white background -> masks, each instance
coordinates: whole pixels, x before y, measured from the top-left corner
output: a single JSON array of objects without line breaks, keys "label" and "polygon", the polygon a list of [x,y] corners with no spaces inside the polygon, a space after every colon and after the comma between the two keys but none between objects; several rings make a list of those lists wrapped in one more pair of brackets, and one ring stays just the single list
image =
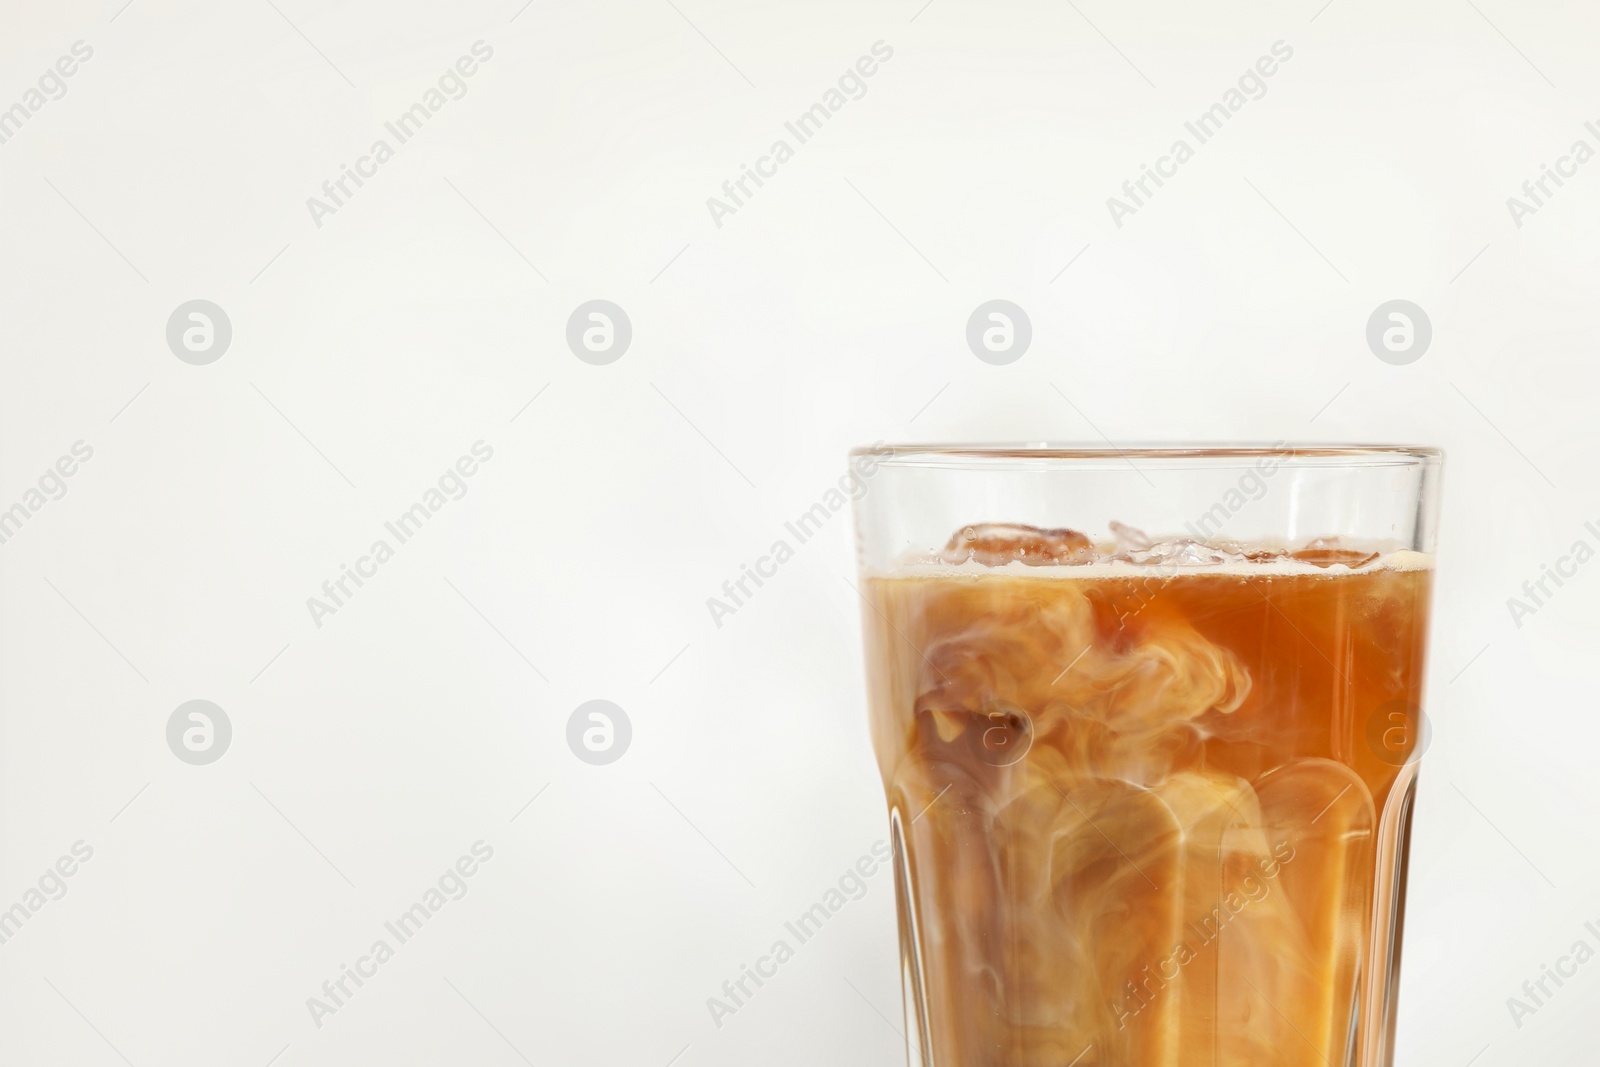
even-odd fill
[{"label": "white background", "polygon": [[[12,506],[80,439],[94,455],[0,550],[0,909],[81,839],[95,854],[0,950],[0,1062],[15,1064],[893,1064],[903,1062],[891,883],[882,873],[736,1015],[715,1026],[705,1005],[887,831],[864,719],[849,518],[839,515],[720,629],[704,604],[838,478],[848,446],[880,440],[1351,440],[1438,444],[1448,451],[1430,706],[1437,732],[1420,780],[1397,1062],[1441,1066],[1593,1063],[1600,963],[1591,963],[1518,1028],[1505,1001],[1600,921],[1593,669],[1600,565],[1586,566],[1518,628],[1505,603],[1600,520],[1593,468],[1600,163],[1589,164],[1518,228],[1505,203],[1600,118],[1600,10],[1573,3],[1443,0],[1208,4],[879,0],[778,5],[697,0],[398,3],[279,0],[7,3],[0,12],[0,109],[15,103],[79,39],[94,55],[0,150],[0,509]],[[319,1029],[305,1003],[480,838],[495,854],[454,900]],[[1281,39],[1294,58],[1140,210],[1116,227],[1105,203]],[[315,625],[305,604],[480,439],[494,458],[336,614]],[[764,187],[717,227],[705,204],[880,39],[894,56]],[[305,204],[480,39],[494,58],[320,228]],[[980,363],[963,338],[973,308],[998,297],[1027,309],[1034,342],[1011,366]],[[196,697],[224,707],[235,733],[220,762],[190,767],[166,747],[168,716]],[[564,740],[572,709],[600,697],[627,710],[634,740],[611,766],[580,763]],[[1412,365],[1380,362],[1363,337],[1372,310],[1399,297],[1427,310],[1435,339]],[[563,338],[569,314],[596,297],[627,310],[633,344],[608,367],[580,362]],[[168,315],[196,297],[222,306],[234,333],[221,360],[195,367],[167,349]]]}]

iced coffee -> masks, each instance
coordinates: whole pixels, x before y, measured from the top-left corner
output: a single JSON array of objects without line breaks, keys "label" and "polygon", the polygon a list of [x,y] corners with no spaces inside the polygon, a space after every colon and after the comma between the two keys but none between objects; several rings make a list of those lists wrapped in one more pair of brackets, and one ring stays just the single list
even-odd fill
[{"label": "iced coffee", "polygon": [[1373,1067],[1390,1057],[1405,851],[1422,729],[1420,710],[1432,558],[1420,552],[1332,536],[1275,545],[1150,534],[1116,523],[1101,533],[981,522],[957,528],[941,551],[912,552],[863,576],[871,732],[892,815],[911,1062],[928,1067]]}]

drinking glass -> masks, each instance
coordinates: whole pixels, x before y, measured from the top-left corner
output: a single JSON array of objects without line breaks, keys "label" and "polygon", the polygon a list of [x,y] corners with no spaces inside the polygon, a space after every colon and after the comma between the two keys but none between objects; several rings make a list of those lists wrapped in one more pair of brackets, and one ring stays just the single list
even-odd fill
[{"label": "drinking glass", "polygon": [[1426,725],[1421,706],[1442,454],[1418,447],[1275,446],[1102,449],[990,446],[880,446],[851,454],[867,486],[855,502],[871,734],[889,805],[909,1064],[922,1067],[1389,1067],[1392,1059],[1409,830]]}]

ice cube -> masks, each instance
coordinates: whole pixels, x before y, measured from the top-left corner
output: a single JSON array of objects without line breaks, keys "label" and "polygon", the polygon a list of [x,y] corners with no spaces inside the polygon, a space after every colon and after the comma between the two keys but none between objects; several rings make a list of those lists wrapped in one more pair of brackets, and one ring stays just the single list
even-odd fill
[{"label": "ice cube", "polygon": [[1115,558],[1142,565],[1193,566],[1211,565],[1236,561],[1236,557],[1224,550],[1190,539],[1177,539],[1148,545],[1144,549],[1120,552]]},{"label": "ice cube", "polygon": [[1342,564],[1352,569],[1357,569],[1377,559],[1381,553],[1342,545],[1338,538],[1318,538],[1309,542],[1302,548],[1290,554],[1294,558],[1324,568]]},{"label": "ice cube", "polygon": [[1148,535],[1141,530],[1116,520],[1111,520],[1109,527],[1115,537],[1117,553],[1121,553],[1145,550],[1151,548],[1152,542]]},{"label": "ice cube", "polygon": [[939,555],[945,563],[958,564],[971,560],[986,566],[1000,566],[1015,560],[1033,566],[1091,562],[1095,555],[1089,538],[1081,532],[1065,528],[1047,529],[1023,524],[1001,523],[982,523],[966,526],[954,534]]},{"label": "ice cube", "polygon": [[1229,554],[1234,561],[1269,562],[1288,558],[1288,552],[1285,548],[1257,544],[1249,545],[1233,541],[1219,540],[1210,543],[1218,550]]}]

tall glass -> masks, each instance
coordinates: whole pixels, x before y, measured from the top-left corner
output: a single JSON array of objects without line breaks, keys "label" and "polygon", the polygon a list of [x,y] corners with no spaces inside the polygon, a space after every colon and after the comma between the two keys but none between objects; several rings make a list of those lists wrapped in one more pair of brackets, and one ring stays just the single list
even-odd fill
[{"label": "tall glass", "polygon": [[888,801],[896,874],[908,1059],[912,1067],[1386,1067],[1391,1065],[1409,829],[1425,726],[1421,708],[1441,454],[1432,448],[1284,447],[1105,450],[1020,447],[880,447],[852,453],[868,487],[856,504],[871,731]]}]

